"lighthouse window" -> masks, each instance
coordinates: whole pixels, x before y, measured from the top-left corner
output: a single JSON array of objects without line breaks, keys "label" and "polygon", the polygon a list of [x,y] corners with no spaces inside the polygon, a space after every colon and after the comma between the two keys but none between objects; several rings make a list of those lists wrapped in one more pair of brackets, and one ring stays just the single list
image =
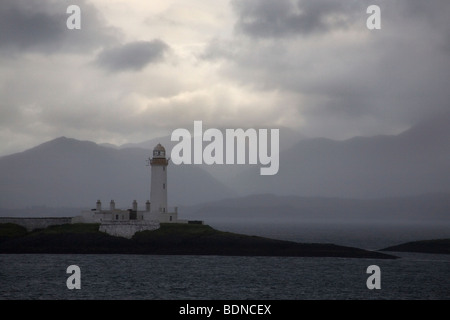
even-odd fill
[{"label": "lighthouse window", "polygon": [[167,170],[165,169],[167,168],[163,167],[163,171]]},{"label": "lighthouse window", "polygon": [[166,186],[164,182],[163,187],[164,190]]}]

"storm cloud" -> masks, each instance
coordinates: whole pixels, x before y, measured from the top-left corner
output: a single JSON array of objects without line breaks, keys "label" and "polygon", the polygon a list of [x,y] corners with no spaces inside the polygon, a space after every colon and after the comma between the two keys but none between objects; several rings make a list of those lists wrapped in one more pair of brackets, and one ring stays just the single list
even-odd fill
[{"label": "storm cloud", "polygon": [[[19,151],[59,136],[117,144],[141,141],[167,134],[179,127],[191,128],[194,120],[203,120],[207,127],[240,128],[288,127],[305,136],[343,139],[359,136],[399,133],[425,118],[449,109],[450,95],[447,84],[450,80],[450,3],[445,0],[422,1],[418,0],[345,0],[235,0],[150,1],[138,0],[130,2],[102,0],[76,0],[69,2],[81,7],[81,30],[68,30],[66,24],[68,3],[60,1],[5,0],[0,7],[0,155]],[[381,30],[366,29],[367,7],[375,3],[381,7]]]},{"label": "storm cloud", "polygon": [[101,52],[96,60],[97,64],[111,71],[118,71],[131,70],[136,71],[140,70],[150,63],[154,63],[162,60],[164,56],[164,53],[168,51],[169,47],[166,43],[158,39],[150,41],[141,41],[129,43],[109,49],[106,49]]},{"label": "storm cloud", "polygon": [[353,21],[356,14],[364,8],[362,2],[348,1],[340,1],[320,0],[312,1],[300,0],[298,1],[286,0],[273,1],[269,0],[261,0],[241,1],[233,0],[233,6],[238,16],[236,27],[237,30],[249,36],[260,37],[281,37],[297,35],[306,35],[326,32],[332,29],[348,27]]},{"label": "storm cloud", "polygon": [[84,53],[107,44],[115,43],[120,33],[114,28],[106,25],[95,7],[83,0],[75,0],[70,3],[80,6],[82,10],[82,24],[83,32],[66,29],[66,21],[69,16],[66,12],[68,4],[60,1],[50,1],[4,0],[0,8],[0,51],[12,53],[39,52],[45,53],[62,52],[69,52]]},{"label": "storm cloud", "polygon": [[[434,1],[424,4],[419,1],[378,1],[382,14],[382,30],[370,31],[365,26],[367,16],[366,9],[374,1],[335,1],[331,0],[311,1],[281,1],[255,0],[251,1],[232,1],[237,17],[234,27],[235,35],[233,39],[214,39],[205,50],[202,58],[210,62],[221,61],[222,67],[219,72],[239,83],[265,90],[272,90],[296,97],[293,103],[299,111],[299,116],[298,128],[313,136],[317,135],[340,139],[348,138],[357,135],[370,135],[384,133],[398,133],[424,118],[449,109],[449,95],[446,85],[450,79],[450,61],[447,49],[450,37],[447,20],[450,5],[441,1]],[[277,106],[281,113],[288,106]]]}]

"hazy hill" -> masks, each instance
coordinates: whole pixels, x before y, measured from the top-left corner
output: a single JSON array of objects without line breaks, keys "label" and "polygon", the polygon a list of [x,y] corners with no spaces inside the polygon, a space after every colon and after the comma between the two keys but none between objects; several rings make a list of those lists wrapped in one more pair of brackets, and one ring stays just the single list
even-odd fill
[{"label": "hazy hill", "polygon": [[[199,166],[240,195],[261,194],[293,195],[318,197],[371,198],[417,195],[427,193],[450,192],[450,114],[443,114],[442,116],[421,122],[400,134],[369,137],[357,137],[343,141],[320,138],[306,139],[295,132],[284,128],[280,129],[280,170],[275,176],[259,176],[260,165],[203,165]],[[160,141],[170,150],[175,143],[168,136],[135,144],[123,145],[117,148],[140,147],[149,148]]]},{"label": "hazy hill", "polygon": [[[281,135],[281,142],[286,135],[292,147],[280,148],[280,169],[276,176],[259,176],[259,166],[225,165],[206,166],[182,165],[170,165],[168,173],[169,205],[188,206],[222,199],[255,194],[291,195],[298,197],[314,197],[308,201],[320,204],[322,213],[328,203],[330,212],[338,203],[343,204],[346,200],[328,200],[324,198],[348,198],[353,199],[397,197],[436,193],[450,194],[450,117],[442,117],[423,122],[396,136],[358,137],[344,141],[337,141],[326,139],[306,139],[293,143],[299,136],[294,133]],[[135,198],[141,208],[149,197],[150,187],[150,168],[144,166],[153,146],[160,142],[166,145],[168,153],[175,142],[170,142],[170,137],[155,139],[136,145],[131,144],[115,147],[111,145],[98,145],[92,142],[75,140],[62,137],[40,145],[29,150],[0,158],[0,208],[22,208],[28,206],[42,205],[64,207],[94,207],[96,199],[102,199],[104,206],[108,206],[110,200],[115,198],[117,207],[128,208]],[[217,205],[216,211],[229,212],[229,203],[236,203],[233,214],[246,211],[259,201],[256,211],[274,211],[285,214],[297,214],[302,211],[287,198],[280,200],[263,195],[255,200],[251,198],[229,201],[224,205]],[[377,203],[372,203],[373,208],[377,208]]]},{"label": "hazy hill", "polygon": [[[135,198],[142,209],[150,193],[150,168],[146,166],[146,160],[150,155],[150,150],[138,148],[129,148],[120,150],[98,145],[92,142],[75,140],[62,137],[57,139],[47,142],[29,150],[0,158],[0,208],[17,208],[36,205],[95,208],[96,199],[101,199],[104,206],[109,206],[110,199],[115,199],[117,208],[129,208]],[[214,179],[210,174],[195,166],[178,166],[171,164],[168,170],[168,186],[169,206],[194,204],[209,200],[234,196],[233,192]]]},{"label": "hazy hill", "polygon": [[357,137],[344,141],[336,141],[322,138],[302,140],[288,150],[280,153],[280,168],[278,174],[273,176],[259,176],[259,166],[251,167],[234,178],[232,183],[241,194],[251,194],[272,193],[280,195],[319,196],[354,198],[370,198],[415,195],[425,193],[450,192],[450,116],[423,122],[396,136]]}]

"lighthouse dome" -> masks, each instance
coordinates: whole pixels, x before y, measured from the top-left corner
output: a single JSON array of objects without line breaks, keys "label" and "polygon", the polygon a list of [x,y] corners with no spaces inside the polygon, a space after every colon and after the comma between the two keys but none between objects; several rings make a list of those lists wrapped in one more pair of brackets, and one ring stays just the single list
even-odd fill
[{"label": "lighthouse dome", "polygon": [[153,150],[153,157],[160,158],[165,158],[165,149],[159,142],[158,144]]}]

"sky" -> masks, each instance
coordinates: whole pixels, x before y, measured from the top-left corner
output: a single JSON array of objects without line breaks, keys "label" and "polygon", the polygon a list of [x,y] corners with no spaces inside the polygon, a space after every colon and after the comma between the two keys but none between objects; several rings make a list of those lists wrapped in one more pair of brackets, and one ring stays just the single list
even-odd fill
[{"label": "sky", "polygon": [[[41,143],[62,136],[102,143],[120,144],[143,141],[169,134],[178,127],[193,130],[194,120],[202,120],[205,126],[223,128],[290,128],[307,137],[324,137],[335,139],[398,133],[424,119],[449,109],[450,57],[450,2],[446,0],[369,0],[365,1],[347,0],[198,0],[130,1],[108,0],[3,0],[0,9],[0,156],[22,151]],[[81,30],[70,30],[66,27],[67,7],[74,4],[81,8]],[[370,30],[366,27],[367,7],[374,4],[381,8],[381,30]]]}]

